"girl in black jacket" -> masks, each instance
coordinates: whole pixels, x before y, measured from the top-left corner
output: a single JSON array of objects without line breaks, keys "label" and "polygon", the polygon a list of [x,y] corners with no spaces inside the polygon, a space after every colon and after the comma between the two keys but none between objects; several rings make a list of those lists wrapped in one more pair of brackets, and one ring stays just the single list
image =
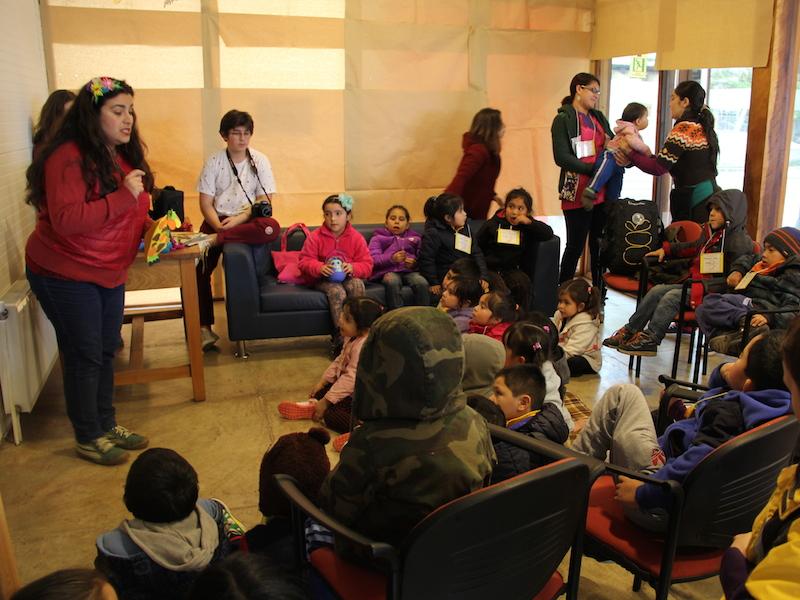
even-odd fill
[{"label": "girl in black jacket", "polygon": [[441,284],[451,265],[460,258],[471,256],[476,261],[482,278],[487,274],[486,265],[480,247],[473,238],[461,197],[444,193],[427,199],[424,208],[426,220],[421,249],[418,256],[419,272],[428,280],[430,293],[438,297],[442,294]]},{"label": "girl in black jacket", "polygon": [[523,188],[516,188],[507,193],[503,209],[497,211],[493,217],[485,222],[478,233],[477,240],[485,258],[488,269],[500,273],[520,309],[525,312],[530,309],[532,272],[524,270],[523,266],[533,265],[532,260],[526,260],[533,243],[549,240],[554,234],[550,226],[532,218],[532,196]]}]

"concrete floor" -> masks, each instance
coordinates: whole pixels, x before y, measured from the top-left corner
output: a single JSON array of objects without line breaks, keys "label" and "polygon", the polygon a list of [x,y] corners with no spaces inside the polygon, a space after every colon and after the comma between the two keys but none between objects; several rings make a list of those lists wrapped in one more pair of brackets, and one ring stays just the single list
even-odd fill
[{"label": "concrete floor", "polygon": [[[249,343],[250,359],[241,361],[233,357],[233,345],[223,337],[218,344],[220,351],[205,354],[207,402],[193,404],[189,379],[120,388],[116,402],[118,423],[149,436],[152,446],[173,448],[189,460],[199,473],[201,496],[221,498],[248,527],[258,523],[257,497],[258,469],[263,452],[283,433],[307,430],[309,422],[281,420],[275,408],[280,401],[304,398],[328,363],[326,337],[297,338]],[[55,369],[33,413],[22,416],[24,442],[18,447],[7,441],[0,442],[0,487],[7,514],[21,578],[24,583],[59,568],[91,565],[95,555],[94,540],[99,533],[115,527],[128,516],[121,499],[128,467],[99,467],[75,458],[72,433],[63,404],[59,368]],[[631,591],[632,576],[614,564],[583,560],[580,598],[653,598],[653,590],[645,585],[638,594]],[[181,321],[149,322],[145,328],[145,361],[149,364],[173,365],[186,360]],[[602,375],[574,379],[568,387],[590,406],[612,384],[635,381],[628,371],[628,357],[604,347]],[[670,371],[675,336],[668,336],[656,358],[644,359],[639,385],[654,407],[658,402],[658,374]],[[626,321],[635,306],[632,300],[611,291],[606,307],[605,335],[609,335]],[[722,591],[716,578],[672,587],[671,598],[720,598]],[[224,305],[217,302],[217,333],[226,333]],[[678,377],[685,377],[688,371],[684,360]],[[127,361],[127,351],[121,352],[120,361]],[[339,457],[330,450],[332,464]],[[719,361],[711,357],[710,369]],[[129,336],[127,325],[122,335]]]}]

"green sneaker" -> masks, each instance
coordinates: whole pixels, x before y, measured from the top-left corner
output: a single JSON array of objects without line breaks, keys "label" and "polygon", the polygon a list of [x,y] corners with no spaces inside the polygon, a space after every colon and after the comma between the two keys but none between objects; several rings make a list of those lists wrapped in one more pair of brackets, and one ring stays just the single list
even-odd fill
[{"label": "green sneaker", "polygon": [[136,433],[132,432],[121,426],[117,425],[105,434],[105,438],[114,445],[125,450],[132,450],[143,449],[149,444],[149,440],[145,437]]},{"label": "green sneaker", "polygon": [[128,452],[116,446],[105,437],[101,437],[86,443],[78,443],[76,446],[76,453],[80,457],[95,463],[108,466],[120,464],[126,461],[129,456]]}]

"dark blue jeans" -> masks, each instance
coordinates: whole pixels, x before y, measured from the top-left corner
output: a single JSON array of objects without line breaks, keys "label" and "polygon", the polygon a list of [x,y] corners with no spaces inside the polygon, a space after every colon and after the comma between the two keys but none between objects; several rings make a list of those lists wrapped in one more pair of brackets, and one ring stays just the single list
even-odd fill
[{"label": "dark blue jeans", "polygon": [[27,270],[27,276],[32,290],[55,329],[59,349],[62,355],[63,383],[67,412],[79,443],[86,443],[101,436],[116,425],[113,403],[114,382],[113,359],[118,346],[124,306],[124,285],[109,289],[91,283],[64,280],[35,274]]},{"label": "dark blue jeans", "polygon": [[624,175],[624,168],[618,165],[614,159],[612,151],[605,150],[598,158],[594,165],[595,169],[594,173],[587,186],[596,192],[605,187],[605,197],[606,201],[611,201],[619,199]]}]

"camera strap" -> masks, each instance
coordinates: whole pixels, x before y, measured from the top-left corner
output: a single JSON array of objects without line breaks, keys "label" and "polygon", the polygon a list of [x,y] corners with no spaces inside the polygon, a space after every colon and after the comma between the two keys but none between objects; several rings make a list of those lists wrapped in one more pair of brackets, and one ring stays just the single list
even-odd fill
[{"label": "camera strap", "polygon": [[[226,155],[232,171],[238,183],[250,205],[254,205],[242,183],[235,165],[228,150],[226,148]],[[261,188],[269,201],[269,195],[260,179],[255,162],[248,148],[246,151],[246,156],[250,166]]]}]

